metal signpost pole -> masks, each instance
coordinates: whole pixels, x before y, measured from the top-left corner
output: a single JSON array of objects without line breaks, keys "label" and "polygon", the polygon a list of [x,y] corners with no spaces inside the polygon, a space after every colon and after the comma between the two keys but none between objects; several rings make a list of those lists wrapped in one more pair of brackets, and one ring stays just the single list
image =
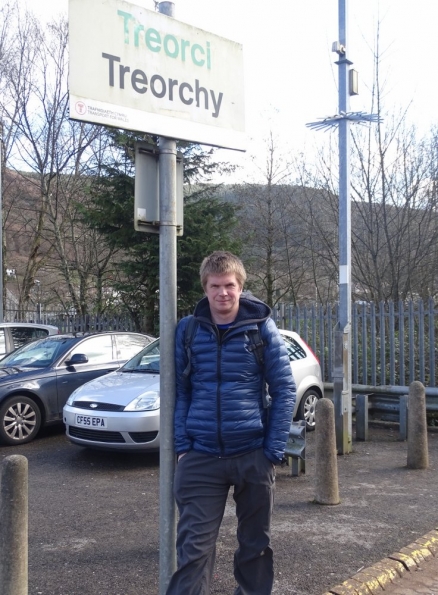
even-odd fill
[{"label": "metal signpost pole", "polygon": [[[339,120],[339,318],[335,333],[334,401],[335,409],[336,439],[338,454],[351,453],[352,445],[351,354],[351,214],[350,191],[350,120],[345,116]],[[339,115],[349,114],[349,68],[352,63],[347,58],[348,41],[347,36],[347,0],[339,0],[339,59],[337,63],[339,67]]]},{"label": "metal signpost pole", "polygon": [[3,267],[3,219],[2,196],[2,160],[3,127],[0,122],[0,322],[3,322],[4,318],[3,303],[4,286]]},{"label": "metal signpost pole", "polygon": [[173,420],[176,394],[174,351],[177,316],[177,235],[183,234],[183,181],[182,156],[176,153],[176,139],[238,150],[246,150],[244,101],[243,50],[242,45],[174,19],[174,1],[155,1],[158,11],[152,11],[126,1],[122,10],[115,10],[118,0],[69,0],[69,118],[96,124],[112,126],[158,136],[158,169],[156,160],[157,148],[141,141],[135,147],[136,173],[134,209],[134,230],[159,234],[160,393],[161,397],[160,434],[160,547],[159,594],[163,595],[176,568],[176,508],[173,496],[173,482],[175,466]]},{"label": "metal signpost pole", "polygon": [[[174,355],[176,316],[176,244],[177,240],[176,221],[176,140],[159,137],[159,190],[160,212],[159,286],[160,338],[160,512],[159,595],[164,595],[171,577],[176,568],[176,509],[173,494],[173,478],[175,466],[173,420],[175,400],[175,368]],[[158,11],[169,16],[174,17],[174,4],[170,2],[160,2]]]}]

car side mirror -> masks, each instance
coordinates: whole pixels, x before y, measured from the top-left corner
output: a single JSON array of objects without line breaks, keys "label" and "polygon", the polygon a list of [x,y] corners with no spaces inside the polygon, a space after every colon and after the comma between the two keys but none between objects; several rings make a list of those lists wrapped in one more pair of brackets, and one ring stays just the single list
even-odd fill
[{"label": "car side mirror", "polygon": [[72,366],[85,363],[88,363],[88,357],[84,354],[77,353],[73,355],[72,355],[70,359],[66,360],[65,363],[68,366]]}]

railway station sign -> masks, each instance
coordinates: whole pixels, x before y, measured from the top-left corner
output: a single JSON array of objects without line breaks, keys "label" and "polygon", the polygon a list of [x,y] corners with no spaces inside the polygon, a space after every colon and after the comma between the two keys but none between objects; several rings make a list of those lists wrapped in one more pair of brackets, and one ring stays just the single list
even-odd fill
[{"label": "railway station sign", "polygon": [[245,150],[245,134],[243,53],[241,45],[162,14],[122,0],[69,0],[69,33],[70,61],[69,68],[70,118],[82,121],[238,150]]}]

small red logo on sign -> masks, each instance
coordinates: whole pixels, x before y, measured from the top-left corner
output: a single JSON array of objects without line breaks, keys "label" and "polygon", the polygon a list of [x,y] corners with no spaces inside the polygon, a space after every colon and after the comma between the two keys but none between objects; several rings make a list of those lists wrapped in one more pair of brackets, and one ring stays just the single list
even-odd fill
[{"label": "small red logo on sign", "polygon": [[79,102],[76,102],[75,107],[78,114],[82,115],[86,113],[87,112],[87,108],[85,103],[81,101],[77,101]]}]

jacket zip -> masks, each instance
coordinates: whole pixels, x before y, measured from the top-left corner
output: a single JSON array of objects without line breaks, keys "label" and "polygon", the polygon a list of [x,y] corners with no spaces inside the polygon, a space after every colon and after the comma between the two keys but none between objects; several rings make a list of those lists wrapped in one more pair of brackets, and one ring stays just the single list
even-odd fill
[{"label": "jacket zip", "polygon": [[221,357],[222,343],[220,337],[218,336],[218,345],[217,368],[218,383],[217,386],[217,407],[218,429],[218,443],[222,457],[224,453],[224,447],[222,438],[221,425],[221,393],[220,389],[221,381]]}]

